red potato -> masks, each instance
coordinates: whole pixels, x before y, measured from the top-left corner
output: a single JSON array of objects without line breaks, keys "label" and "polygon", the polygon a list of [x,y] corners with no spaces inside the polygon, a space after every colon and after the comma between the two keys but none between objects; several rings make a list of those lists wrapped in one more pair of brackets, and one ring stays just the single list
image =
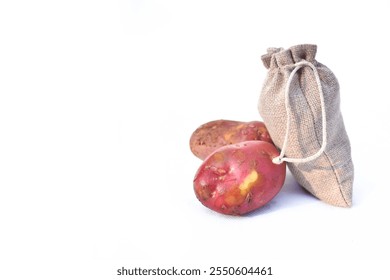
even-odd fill
[{"label": "red potato", "polygon": [[202,125],[193,132],[190,139],[190,148],[194,155],[203,160],[209,155],[217,149],[223,146],[229,145],[251,140],[260,140],[273,143],[266,127],[262,121],[243,122],[228,120],[215,120]]},{"label": "red potato", "polygon": [[197,197],[202,204],[211,209],[220,213],[232,215],[242,215],[259,208],[263,206],[271,200],[280,190],[284,184],[286,173],[286,164],[273,164],[272,159],[280,154],[274,145],[263,141],[246,141],[236,144],[228,145],[220,148],[207,157],[196,173],[194,180],[194,190]]}]

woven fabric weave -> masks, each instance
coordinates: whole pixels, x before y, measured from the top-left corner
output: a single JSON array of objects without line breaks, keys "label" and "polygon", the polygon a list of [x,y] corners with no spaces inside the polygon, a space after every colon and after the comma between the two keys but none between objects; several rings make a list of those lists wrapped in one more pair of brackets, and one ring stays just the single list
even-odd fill
[{"label": "woven fabric weave", "polygon": [[[274,48],[268,49],[268,53],[262,56],[263,65],[269,70],[261,92],[258,108],[261,116],[276,146],[281,150],[286,132],[287,115],[285,97],[286,84],[297,62],[307,61],[316,67],[321,83],[326,115],[327,144],[323,153],[317,158],[311,161],[302,163],[286,163],[298,183],[312,194],[324,202],[337,206],[348,207],[352,206],[352,193],[354,173],[350,142],[344,124],[340,108],[340,101],[339,84],[335,76],[329,68],[315,60],[317,46],[307,44],[294,46],[288,49]],[[319,89],[313,71],[310,67],[301,67],[292,78],[289,90],[290,125],[285,155],[290,158],[304,158],[314,154],[320,149],[323,138],[321,108]]]}]

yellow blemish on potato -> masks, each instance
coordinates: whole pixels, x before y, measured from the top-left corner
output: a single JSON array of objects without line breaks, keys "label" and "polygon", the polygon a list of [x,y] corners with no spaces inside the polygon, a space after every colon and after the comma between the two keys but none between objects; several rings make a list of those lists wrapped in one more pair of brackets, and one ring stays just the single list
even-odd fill
[{"label": "yellow blemish on potato", "polygon": [[225,202],[229,205],[235,205],[237,203],[237,199],[236,196],[232,195],[230,195],[225,198]]},{"label": "yellow blemish on potato", "polygon": [[225,141],[229,142],[230,141],[232,137],[235,133],[234,131],[230,132],[226,132],[224,135],[224,137]]},{"label": "yellow blemish on potato", "polygon": [[229,142],[235,135],[237,135],[241,128],[244,127],[245,124],[241,124],[237,126],[232,128],[226,132],[225,131],[224,137],[225,141]]},{"label": "yellow blemish on potato", "polygon": [[224,159],[224,154],[220,152],[216,152],[215,154],[214,152],[213,159],[214,160],[217,162],[222,162]]},{"label": "yellow blemish on potato", "polygon": [[242,196],[246,196],[254,184],[259,178],[259,174],[254,170],[252,170],[252,172],[248,175],[245,178],[243,182],[239,185],[240,193]]}]

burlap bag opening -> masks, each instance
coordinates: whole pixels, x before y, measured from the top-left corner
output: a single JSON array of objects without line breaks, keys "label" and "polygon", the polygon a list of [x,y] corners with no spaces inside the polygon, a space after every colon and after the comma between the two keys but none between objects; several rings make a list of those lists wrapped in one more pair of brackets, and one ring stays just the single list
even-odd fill
[{"label": "burlap bag opening", "polygon": [[286,161],[291,172],[299,184],[322,201],[337,206],[348,207],[352,205],[352,191],[354,171],[351,155],[351,149],[340,109],[340,98],[338,81],[330,69],[315,60],[317,46],[307,44],[294,46],[286,50],[275,48],[268,49],[268,53],[262,56],[263,65],[269,70],[259,99],[259,112],[264,121],[275,144],[281,151],[281,155],[273,161],[276,163]]}]

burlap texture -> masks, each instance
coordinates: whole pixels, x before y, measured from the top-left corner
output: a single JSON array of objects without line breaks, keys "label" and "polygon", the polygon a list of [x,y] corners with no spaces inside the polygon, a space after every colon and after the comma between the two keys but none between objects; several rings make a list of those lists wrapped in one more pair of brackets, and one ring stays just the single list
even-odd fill
[{"label": "burlap texture", "polygon": [[[285,86],[295,63],[305,60],[313,64],[317,69],[321,82],[325,103],[327,128],[327,145],[325,151],[315,160],[304,163],[286,163],[298,183],[315,196],[325,202],[337,206],[348,207],[352,205],[352,193],[354,170],[351,155],[351,148],[349,139],[346,132],[340,108],[339,84],[334,74],[324,65],[315,60],[317,45],[298,45],[285,50],[278,48],[270,48],[262,58],[263,63],[269,71],[263,86],[259,102],[259,112],[276,146],[281,150],[286,131]],[[291,126],[285,156],[292,158],[305,158],[315,153],[320,149],[322,141],[322,127],[321,106],[318,86],[315,79],[313,71],[310,67],[303,67],[295,74],[291,84],[289,93]]]}]

